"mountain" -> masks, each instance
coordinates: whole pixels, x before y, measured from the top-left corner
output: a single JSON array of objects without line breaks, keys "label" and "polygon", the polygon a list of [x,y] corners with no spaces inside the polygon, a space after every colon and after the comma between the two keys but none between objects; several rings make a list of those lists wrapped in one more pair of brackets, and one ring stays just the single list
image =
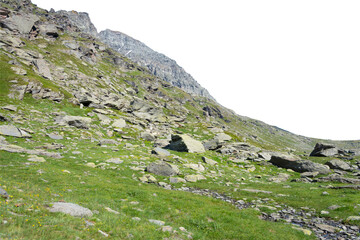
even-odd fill
[{"label": "mountain", "polygon": [[196,80],[173,60],[166,56],[153,50],[141,42],[121,32],[109,30],[99,32],[100,39],[116,51],[127,57],[138,64],[149,69],[152,74],[170,83],[174,86],[178,87],[191,94],[208,98],[214,100],[207,90],[202,87]]},{"label": "mountain", "polygon": [[320,140],[297,135],[248,117],[241,116],[205,96],[193,95],[157,76],[148,68],[113,49],[99,38],[95,27],[86,13],[59,11],[49,11],[39,8],[28,0],[2,0],[0,7],[0,239],[258,239],[359,239],[360,142]]}]

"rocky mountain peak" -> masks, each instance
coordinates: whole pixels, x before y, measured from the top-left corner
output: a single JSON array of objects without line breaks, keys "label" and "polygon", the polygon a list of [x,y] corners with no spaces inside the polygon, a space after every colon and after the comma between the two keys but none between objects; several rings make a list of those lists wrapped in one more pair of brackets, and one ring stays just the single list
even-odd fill
[{"label": "rocky mountain peak", "polygon": [[178,87],[191,94],[205,97],[214,100],[207,90],[200,85],[196,80],[172,59],[164,55],[153,50],[141,42],[121,32],[109,30],[108,29],[99,33],[99,36],[101,40],[112,48],[133,61],[144,67],[146,67],[156,76],[170,83],[174,86]]}]

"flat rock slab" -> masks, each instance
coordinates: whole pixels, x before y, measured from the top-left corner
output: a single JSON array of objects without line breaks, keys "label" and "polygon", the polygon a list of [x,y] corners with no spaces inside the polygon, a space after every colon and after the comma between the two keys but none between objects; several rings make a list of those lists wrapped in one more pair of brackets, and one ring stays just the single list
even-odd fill
[{"label": "flat rock slab", "polygon": [[202,159],[204,162],[205,163],[210,165],[213,166],[218,164],[219,163],[215,161],[206,157],[202,157]]},{"label": "flat rock slab", "polygon": [[41,155],[54,158],[62,158],[62,156],[60,153],[52,152],[47,152],[42,150],[32,149],[26,149],[16,145],[12,145],[0,142],[0,150],[1,150],[14,153],[25,153],[33,155]]},{"label": "flat rock slab", "polygon": [[347,171],[351,170],[351,166],[347,163],[341,160],[336,159],[332,159],[334,160],[331,160],[325,163],[327,165],[332,169],[337,169],[345,171]]},{"label": "flat rock slab", "polygon": [[59,212],[63,213],[68,214],[75,217],[90,217],[93,215],[92,211],[86,208],[85,208],[73,203],[57,202],[53,203],[50,209],[50,212]]},{"label": "flat rock slab", "polygon": [[31,135],[24,131],[12,125],[1,125],[0,128],[0,133],[1,135],[10,136],[21,138],[31,138]]}]

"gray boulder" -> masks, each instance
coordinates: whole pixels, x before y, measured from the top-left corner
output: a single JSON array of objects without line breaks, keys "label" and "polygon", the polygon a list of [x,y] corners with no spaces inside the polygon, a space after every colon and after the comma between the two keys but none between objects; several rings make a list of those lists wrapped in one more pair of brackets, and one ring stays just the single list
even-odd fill
[{"label": "gray boulder", "polygon": [[172,139],[170,144],[169,147],[168,145],[169,149],[182,152],[197,153],[201,153],[205,152],[205,149],[203,145],[200,141],[198,141],[185,134],[181,134],[183,135],[172,135]]},{"label": "gray boulder", "polygon": [[1,197],[6,199],[10,197],[9,196],[7,192],[3,189],[0,187],[0,195]]},{"label": "gray boulder", "polygon": [[59,36],[58,30],[55,24],[42,24],[44,25],[40,25],[39,28],[40,33],[44,35],[56,38]]},{"label": "gray boulder", "polygon": [[93,215],[92,211],[86,208],[85,208],[73,203],[57,202],[53,203],[50,209],[50,212],[59,212],[71,215],[71,216],[80,217],[90,217]]},{"label": "gray boulder", "polygon": [[325,163],[328,166],[332,169],[337,169],[345,171],[347,171],[351,170],[351,166],[347,163],[341,160],[336,159],[332,159],[334,160],[331,160]]},{"label": "gray boulder", "polygon": [[146,169],[147,172],[157,174],[155,175],[170,176],[174,176],[178,174],[179,172],[179,170],[177,166],[161,161],[156,161],[158,162],[153,162],[148,165]]},{"label": "gray boulder", "polygon": [[292,155],[278,153],[274,153],[271,158],[270,162],[275,165],[282,168],[292,169],[293,170],[300,173],[305,172],[318,172],[322,174],[325,174],[330,172],[330,170],[328,166],[310,161],[308,160],[301,160],[299,157]]},{"label": "gray boulder", "polygon": [[1,125],[0,128],[0,134],[2,135],[15,137],[22,138],[31,138],[31,135],[24,131],[12,125]]},{"label": "gray boulder", "polygon": [[310,154],[310,156],[325,157],[329,157],[337,155],[339,151],[334,145],[321,143],[317,143],[314,149]]}]

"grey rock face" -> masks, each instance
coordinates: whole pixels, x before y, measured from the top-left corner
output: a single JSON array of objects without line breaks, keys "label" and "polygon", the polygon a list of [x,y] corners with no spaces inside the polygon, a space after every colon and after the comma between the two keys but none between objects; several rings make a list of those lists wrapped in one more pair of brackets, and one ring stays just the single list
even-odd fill
[{"label": "grey rock face", "polygon": [[179,172],[178,168],[175,166],[165,162],[161,161],[156,161],[158,162],[153,162],[148,165],[146,169],[148,172],[153,173],[158,175],[167,176],[174,176],[178,174]]},{"label": "grey rock face", "polygon": [[73,203],[55,202],[56,203],[51,203],[53,204],[51,208],[50,207],[50,212],[59,212],[71,215],[71,216],[80,217],[90,217],[93,215],[92,211],[86,208],[85,208]]},{"label": "grey rock face", "polygon": [[58,14],[61,15],[68,17],[68,18],[72,24],[79,28],[81,31],[91,35],[91,36],[96,37],[98,36],[97,30],[96,28],[91,21],[89,16],[88,13],[82,12],[70,11],[66,11],[63,10],[55,12]]},{"label": "grey rock face", "polygon": [[335,159],[332,160],[325,163],[327,165],[332,169],[337,169],[347,171],[351,170],[351,166],[347,163],[341,160]]},{"label": "grey rock face", "polygon": [[153,50],[141,42],[123,33],[110,30],[100,31],[99,36],[101,40],[112,48],[140,65],[149,69],[156,76],[170,83],[174,86],[178,87],[191,94],[202,96],[212,99],[214,98],[199,84],[195,81],[193,77],[189,74],[173,60],[164,55]]},{"label": "grey rock face", "polygon": [[333,145],[327,144],[317,143],[314,149],[310,154],[310,156],[326,157],[335,156],[339,152],[337,148]]},{"label": "grey rock face", "polygon": [[33,63],[35,66],[40,75],[43,76],[43,77],[51,80],[52,78],[52,76],[49,67],[47,65],[45,60],[43,59],[37,59],[33,61]]},{"label": "grey rock face", "polygon": [[205,152],[205,149],[202,143],[196,140],[185,134],[182,135],[172,135],[172,140],[169,146],[168,145],[169,149],[182,152],[198,153],[202,153]]},{"label": "grey rock face", "polygon": [[325,165],[312,162],[313,161],[306,160],[302,160],[296,156],[284,154],[273,154],[271,158],[270,162],[279,167],[290,169],[291,169],[297,172],[318,172],[322,174],[325,174],[330,172],[329,167]]}]

